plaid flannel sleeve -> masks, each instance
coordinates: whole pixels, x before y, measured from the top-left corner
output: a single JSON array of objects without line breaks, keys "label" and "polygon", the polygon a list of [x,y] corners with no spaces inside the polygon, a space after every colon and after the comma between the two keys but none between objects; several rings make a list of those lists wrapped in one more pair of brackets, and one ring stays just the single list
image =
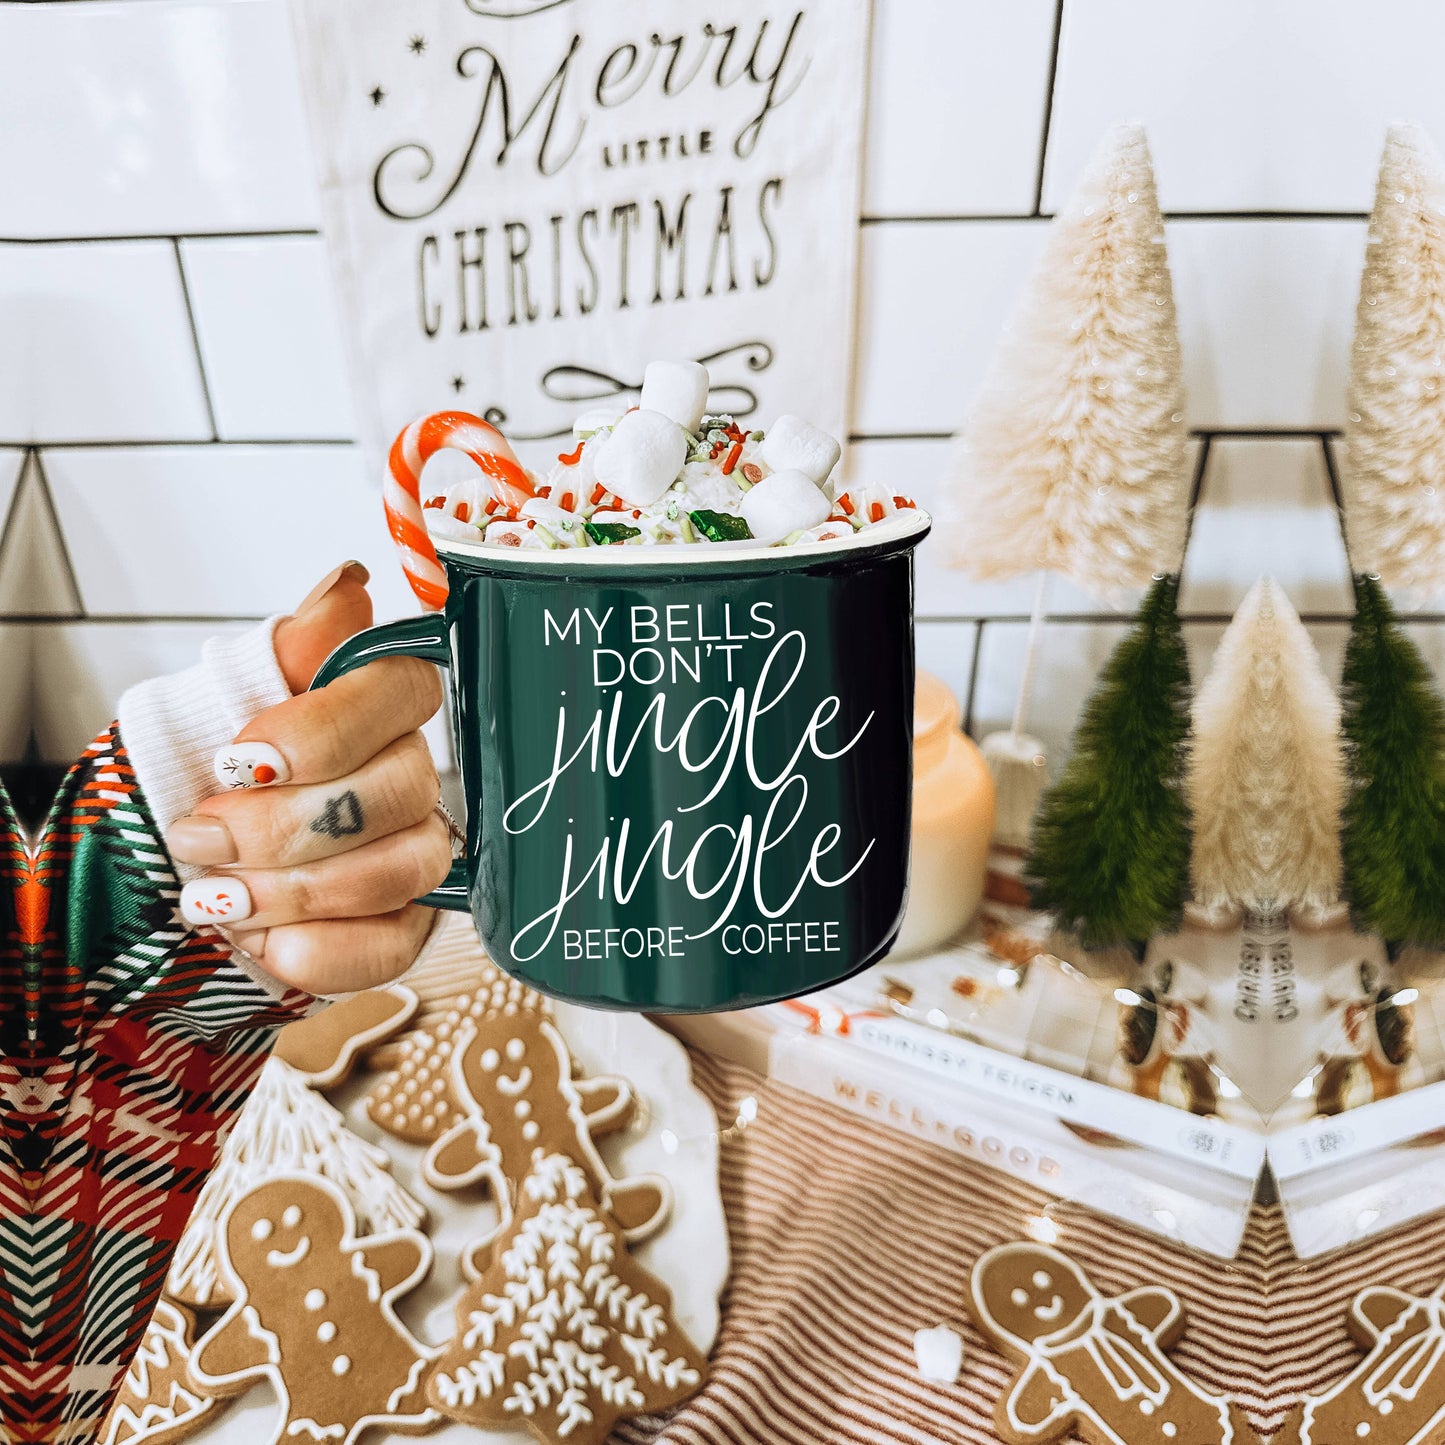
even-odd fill
[{"label": "plaid flannel sleeve", "polygon": [[309,1010],[315,1000],[248,972],[218,934],[187,929],[177,912],[180,883],[116,726],[97,739],[68,775],[39,840],[26,850],[7,807],[4,817],[10,915],[0,981],[0,1423],[10,1442],[93,1442],[160,1293],[172,1252],[233,1119],[247,1097],[279,1027]]}]

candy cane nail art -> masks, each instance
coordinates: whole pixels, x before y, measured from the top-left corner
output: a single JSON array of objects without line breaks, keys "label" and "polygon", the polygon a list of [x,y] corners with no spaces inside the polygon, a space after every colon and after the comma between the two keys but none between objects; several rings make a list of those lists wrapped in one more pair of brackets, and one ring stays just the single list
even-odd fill
[{"label": "candy cane nail art", "polygon": [[226,925],[249,918],[253,910],[252,900],[244,882],[238,878],[223,876],[211,876],[188,883],[183,888],[180,895],[180,907],[182,916],[187,923],[195,925]]},{"label": "candy cane nail art", "polygon": [[281,753],[273,746],[259,742],[235,743],[218,750],[214,757],[213,767],[216,778],[224,787],[237,789],[286,783],[291,777],[289,766]]}]

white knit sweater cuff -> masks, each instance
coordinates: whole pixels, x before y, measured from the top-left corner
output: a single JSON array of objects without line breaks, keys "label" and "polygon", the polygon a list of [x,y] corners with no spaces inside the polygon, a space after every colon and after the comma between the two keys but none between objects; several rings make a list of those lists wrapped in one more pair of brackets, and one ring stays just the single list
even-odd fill
[{"label": "white knit sweater cuff", "polygon": [[[219,788],[212,768],[215,751],[231,742],[252,716],[292,696],[274,652],[273,634],[280,617],[274,617],[238,636],[212,638],[203,645],[201,663],[183,672],[142,682],[123,694],[118,709],[119,734],[151,812],[161,832]],[[236,964],[269,992],[279,995],[285,987],[258,969],[251,959],[233,949]],[[207,871],[175,861],[176,872],[184,883]]]}]

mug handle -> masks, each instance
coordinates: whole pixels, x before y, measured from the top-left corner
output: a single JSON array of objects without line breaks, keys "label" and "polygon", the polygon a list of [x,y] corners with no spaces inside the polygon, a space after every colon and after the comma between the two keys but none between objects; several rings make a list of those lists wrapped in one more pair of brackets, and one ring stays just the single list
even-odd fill
[{"label": "mug handle", "polygon": [[[451,662],[448,625],[444,612],[429,612],[418,616],[404,618],[368,629],[343,642],[320,666],[308,690],[316,690],[341,676],[380,658],[391,656],[410,656],[448,668]],[[427,906],[463,912],[470,912],[468,873],[468,860],[463,857],[454,861],[447,877],[439,887],[416,901]]]}]

